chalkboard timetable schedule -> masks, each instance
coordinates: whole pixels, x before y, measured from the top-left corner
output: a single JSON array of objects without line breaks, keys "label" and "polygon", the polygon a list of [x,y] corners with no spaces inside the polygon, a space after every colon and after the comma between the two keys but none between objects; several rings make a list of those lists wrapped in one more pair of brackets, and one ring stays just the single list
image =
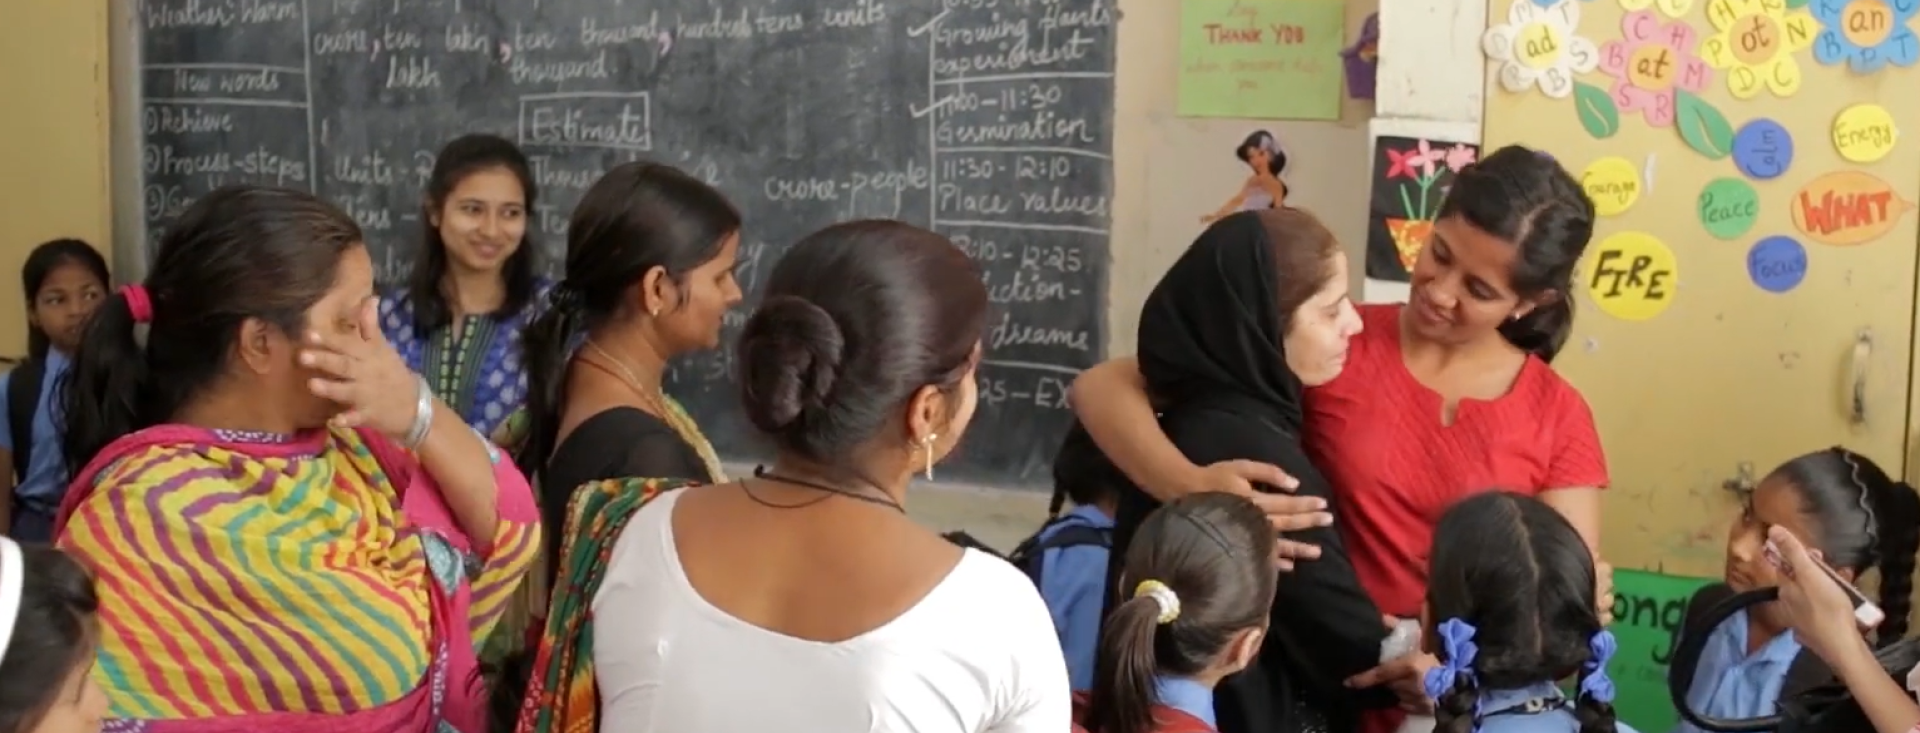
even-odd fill
[{"label": "chalkboard timetable schedule", "polygon": [[1071,417],[1064,401],[1072,377],[1103,354],[1110,214],[1115,9],[1112,0],[145,0],[141,1],[144,199],[149,245],[193,198],[226,183],[266,183],[312,190],[346,208],[365,229],[383,283],[406,275],[423,229],[422,194],[437,148],[462,133],[492,132],[517,140],[531,158],[540,195],[531,226],[549,272],[558,272],[572,205],[601,172],[624,161],[647,159],[676,164],[724,190],[745,214],[739,276],[751,302],[728,317],[728,348],[675,362],[667,388],[692,411],[725,459],[765,459],[737,405],[730,345],[763,278],[791,242],[829,223],[856,218],[898,218],[947,235],[980,262],[994,308],[978,380],[980,404],[966,438],[940,478],[1035,489],[1049,484],[1052,455]]}]

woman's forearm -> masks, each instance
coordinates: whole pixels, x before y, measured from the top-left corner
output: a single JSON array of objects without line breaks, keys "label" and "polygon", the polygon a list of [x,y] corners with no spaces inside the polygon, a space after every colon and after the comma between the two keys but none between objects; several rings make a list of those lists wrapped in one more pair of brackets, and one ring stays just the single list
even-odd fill
[{"label": "woman's forearm", "polygon": [[1588,487],[1567,487],[1544,490],[1538,495],[1539,499],[1562,515],[1578,532],[1588,545],[1591,552],[1598,556],[1600,549],[1602,502],[1600,489]]},{"label": "woman's forearm", "polygon": [[1123,357],[1106,361],[1083,372],[1075,379],[1070,391],[1071,406],[1095,443],[1120,471],[1156,499],[1167,502],[1189,488],[1198,469],[1167,437],[1160,427],[1135,358]]},{"label": "woman's forearm", "polygon": [[466,424],[458,413],[436,398],[432,426],[417,451],[423,469],[434,480],[456,521],[481,554],[487,553],[495,536],[499,519],[495,464],[498,456],[488,442]]},{"label": "woman's forearm", "polygon": [[1877,733],[1910,733],[1920,727],[1920,707],[1887,673],[1863,639],[1857,644],[1851,646],[1835,659],[1826,660],[1851,693],[1855,701],[1872,722]]}]

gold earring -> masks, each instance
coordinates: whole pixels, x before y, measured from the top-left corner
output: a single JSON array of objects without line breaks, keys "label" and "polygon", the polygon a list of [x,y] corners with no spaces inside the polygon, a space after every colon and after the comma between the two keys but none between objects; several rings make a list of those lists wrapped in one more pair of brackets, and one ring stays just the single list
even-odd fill
[{"label": "gold earring", "polygon": [[650,317],[657,318],[660,312],[660,308],[657,306],[650,308],[649,313]]},{"label": "gold earring", "polygon": [[937,434],[928,434],[921,442],[921,446],[925,453],[925,464],[924,475],[927,480],[931,481],[934,477],[933,469],[934,463],[934,443],[937,438]]}]

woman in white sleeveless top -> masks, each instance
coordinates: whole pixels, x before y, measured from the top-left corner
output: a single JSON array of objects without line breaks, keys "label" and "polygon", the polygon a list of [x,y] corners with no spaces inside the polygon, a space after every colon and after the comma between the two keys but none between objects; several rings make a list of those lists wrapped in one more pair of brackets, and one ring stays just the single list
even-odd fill
[{"label": "woman in white sleeveless top", "polygon": [[943,237],[897,222],[869,221],[836,225],[804,239],[779,263],[736,346],[744,412],[778,454],[773,463],[740,482],[670,491],[637,512],[615,543],[593,609],[602,730],[624,733],[885,732],[910,733],[1064,732],[1069,729],[1071,702],[1064,662],[1048,613],[1031,582],[1014,567],[990,555],[960,548],[909,520],[902,506],[911,475],[926,472],[956,445],[976,406],[975,375],[988,300],[976,264]]}]

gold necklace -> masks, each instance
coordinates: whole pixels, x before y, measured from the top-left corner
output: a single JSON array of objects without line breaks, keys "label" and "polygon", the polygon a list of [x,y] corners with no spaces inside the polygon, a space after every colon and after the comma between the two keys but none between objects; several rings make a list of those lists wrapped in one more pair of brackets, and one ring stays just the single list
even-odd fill
[{"label": "gold necklace", "polygon": [[660,389],[648,390],[624,360],[614,355],[589,338],[584,344],[601,359],[606,361],[618,370],[616,377],[652,408],[657,416],[699,455],[709,475],[715,483],[727,482],[723,468],[710,443],[685,411]]}]

